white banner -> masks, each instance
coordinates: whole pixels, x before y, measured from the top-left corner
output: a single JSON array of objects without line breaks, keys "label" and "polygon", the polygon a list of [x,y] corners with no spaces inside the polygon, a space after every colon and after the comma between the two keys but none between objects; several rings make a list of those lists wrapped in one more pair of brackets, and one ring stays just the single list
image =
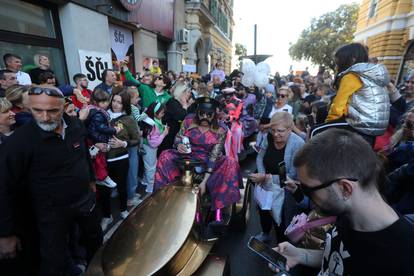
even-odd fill
[{"label": "white banner", "polygon": [[196,72],[196,65],[186,64],[184,64],[183,67],[183,72],[187,72],[194,73]]},{"label": "white banner", "polygon": [[125,58],[129,48],[133,43],[132,32],[128,29],[118,26],[110,24],[109,25],[110,37],[112,50],[113,50],[115,54],[118,61],[121,61]]},{"label": "white banner", "polygon": [[88,89],[92,89],[103,81],[102,75],[105,69],[112,69],[112,65],[111,54],[109,53],[98,52],[86,50],[79,50],[79,56],[81,68],[81,72],[86,75],[89,81]]}]

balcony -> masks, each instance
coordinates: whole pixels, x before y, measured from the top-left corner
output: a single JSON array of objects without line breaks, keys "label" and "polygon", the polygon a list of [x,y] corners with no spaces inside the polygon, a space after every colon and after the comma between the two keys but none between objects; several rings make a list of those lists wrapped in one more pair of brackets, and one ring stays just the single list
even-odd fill
[{"label": "balcony", "polygon": [[204,3],[204,1],[200,0],[186,0],[186,11],[188,12],[192,12],[196,13],[201,17],[200,19],[207,22],[209,24],[215,25],[215,20],[211,13],[210,13],[209,9]]}]

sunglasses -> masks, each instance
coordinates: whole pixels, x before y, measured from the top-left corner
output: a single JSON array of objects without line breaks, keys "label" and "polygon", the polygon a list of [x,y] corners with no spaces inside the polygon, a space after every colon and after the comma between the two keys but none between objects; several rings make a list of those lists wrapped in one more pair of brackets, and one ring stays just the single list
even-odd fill
[{"label": "sunglasses", "polygon": [[355,182],[359,180],[355,178],[345,178],[341,177],[343,178],[339,178],[329,181],[326,182],[314,187],[310,187],[303,183],[300,183],[299,188],[303,193],[305,195],[308,197],[310,197],[313,192],[326,188],[337,182],[341,180],[346,180]]},{"label": "sunglasses", "polygon": [[64,96],[61,92],[57,90],[52,88],[38,87],[31,87],[28,92],[29,95],[39,95],[43,93],[49,96],[55,97],[64,98]]},{"label": "sunglasses", "polygon": [[214,113],[215,112],[208,111],[204,111],[202,110],[198,112],[199,116],[204,117],[213,117]]},{"label": "sunglasses", "polygon": [[276,94],[277,98],[285,98],[288,96],[285,94],[277,94],[277,96]]},{"label": "sunglasses", "polygon": [[414,129],[414,123],[410,122],[411,121],[406,121],[404,126],[405,128],[410,130]]}]

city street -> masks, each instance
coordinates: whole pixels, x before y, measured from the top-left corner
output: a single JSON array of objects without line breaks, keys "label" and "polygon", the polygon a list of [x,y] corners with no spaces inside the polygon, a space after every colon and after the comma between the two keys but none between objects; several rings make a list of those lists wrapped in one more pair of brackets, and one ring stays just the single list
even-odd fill
[{"label": "city street", "polygon": [[[252,235],[255,235],[261,231],[258,213],[257,213],[255,204],[250,204],[250,218],[247,226],[244,232],[240,232],[232,231],[218,241],[213,248],[212,253],[221,256],[226,257],[230,265],[231,276],[242,275],[249,275],[254,276],[265,275],[273,275],[267,266],[266,262],[247,248],[247,242]],[[105,240],[107,240],[121,223],[121,218],[119,214],[118,199],[113,199],[112,204],[113,208],[114,220],[113,224],[108,229],[105,233]],[[241,170],[242,168],[244,179],[248,173],[255,170],[255,155],[251,155],[241,162]],[[272,240],[272,245],[276,244],[276,240]]]}]

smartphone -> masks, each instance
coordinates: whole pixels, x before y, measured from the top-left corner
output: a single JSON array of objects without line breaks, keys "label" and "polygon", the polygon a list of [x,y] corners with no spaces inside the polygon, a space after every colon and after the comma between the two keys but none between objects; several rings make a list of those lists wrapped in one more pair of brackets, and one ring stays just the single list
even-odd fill
[{"label": "smartphone", "polygon": [[247,245],[250,250],[251,250],[269,262],[281,271],[285,272],[287,259],[282,255],[272,249],[271,247],[255,238],[256,237],[251,237]]},{"label": "smartphone", "polygon": [[90,156],[93,157],[94,157],[98,154],[99,150],[98,148],[93,145],[89,148]]},{"label": "smartphone", "polygon": [[278,164],[279,172],[279,179],[280,187],[284,187],[285,186],[285,182],[287,178],[286,177],[286,166],[284,161],[283,161]]}]

